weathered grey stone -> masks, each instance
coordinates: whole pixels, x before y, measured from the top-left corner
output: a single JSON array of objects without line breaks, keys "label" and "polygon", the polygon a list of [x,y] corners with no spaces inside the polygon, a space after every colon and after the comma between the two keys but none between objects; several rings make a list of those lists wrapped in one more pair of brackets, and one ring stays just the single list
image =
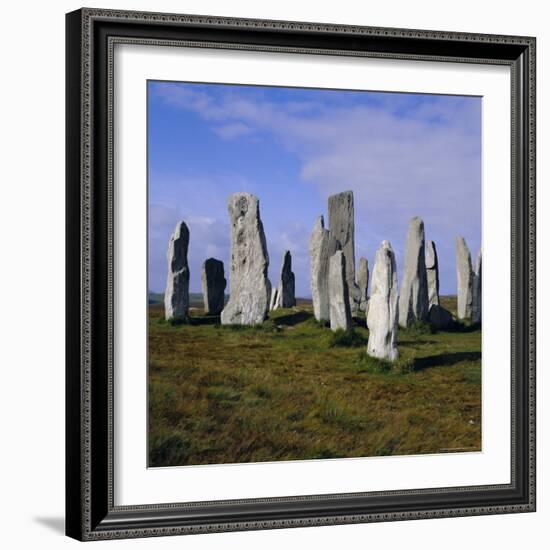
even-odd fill
[{"label": "weathered grey stone", "polygon": [[477,324],[481,323],[482,317],[482,252],[480,248],[477,257],[475,270],[473,276],[473,284],[472,307],[472,322]]},{"label": "weathered grey stone", "polygon": [[270,304],[269,309],[272,310],[276,309],[278,297],[278,291],[277,287],[272,287],[271,293]]},{"label": "weathered grey stone", "polygon": [[284,252],[282,264],[279,287],[278,286],[277,307],[288,308],[295,306],[296,302],[295,297],[295,276],[292,270],[292,258],[289,250]]},{"label": "weathered grey stone", "polygon": [[311,270],[311,288],[314,313],[316,320],[322,322],[328,322],[330,319],[330,312],[328,286],[329,270],[329,262],[331,257],[339,249],[339,244],[324,227],[324,220],[323,216],[319,216],[316,221],[310,237],[309,246]]},{"label": "weathered grey stone", "polygon": [[346,277],[346,264],[344,254],[339,250],[334,253],[329,262],[329,275],[328,286],[330,310],[330,326],[331,330],[335,331],[339,329],[348,330],[351,328],[351,314],[348,296],[348,291]]},{"label": "weathered grey stone", "polygon": [[180,221],[176,226],[175,230],[170,239],[167,253],[168,265],[168,272],[164,303],[165,303],[165,319],[175,321],[184,321],[188,319],[189,301],[189,280],[190,276],[187,257],[189,242],[189,230],[184,221]]},{"label": "weathered grey stone", "polygon": [[427,276],[428,294],[429,306],[436,305],[440,305],[439,294],[439,284],[438,261],[437,252],[435,244],[432,240],[428,240],[426,244],[425,259]]},{"label": "weathered grey stone", "polygon": [[201,280],[203,293],[204,309],[206,314],[215,315],[220,314],[224,306],[224,293],[227,282],[224,276],[224,266],[222,261],[213,258],[209,258],[204,262],[201,276]]},{"label": "weathered grey stone", "polygon": [[352,191],[346,191],[329,197],[328,202],[328,215],[329,233],[339,244],[345,258],[347,285],[351,311],[354,315],[359,309],[360,301],[361,297],[359,288],[356,283],[355,278],[355,255],[354,232],[354,199]]},{"label": "weathered grey stone", "polygon": [[429,321],[435,328],[440,329],[446,329],[451,328],[454,322],[452,315],[450,312],[441,306],[436,304],[432,304],[430,308],[429,315]]},{"label": "weathered grey stone", "polygon": [[457,288],[457,311],[459,320],[466,319],[470,320],[472,316],[473,290],[473,274],[471,260],[471,255],[468,247],[463,237],[457,236],[455,249],[456,249]]},{"label": "weathered grey stone", "polygon": [[357,276],[358,281],[357,281],[360,293],[360,302],[359,307],[360,311],[366,312],[367,308],[368,298],[369,271],[367,258],[361,257],[359,261],[358,275]]},{"label": "weathered grey stone", "polygon": [[396,343],[398,326],[398,299],[397,274],[395,256],[389,241],[383,241],[376,254],[372,276],[371,289],[367,318],[367,325],[369,329],[369,336],[367,348],[367,353],[371,356],[392,361],[398,359],[398,352]]},{"label": "weathered grey stone", "polygon": [[259,201],[254,195],[247,193],[236,193],[229,196],[228,209],[232,230],[230,276],[230,297],[221,314],[221,324],[233,324],[250,325],[262,323],[266,318],[268,311],[271,294],[271,284],[267,276],[269,261],[263,225],[260,218]]},{"label": "weathered grey stone", "polygon": [[429,311],[427,279],[425,260],[425,247],[424,222],[418,217],[413,217],[409,224],[407,237],[405,261],[399,299],[399,325],[405,329],[415,322],[427,320]]}]

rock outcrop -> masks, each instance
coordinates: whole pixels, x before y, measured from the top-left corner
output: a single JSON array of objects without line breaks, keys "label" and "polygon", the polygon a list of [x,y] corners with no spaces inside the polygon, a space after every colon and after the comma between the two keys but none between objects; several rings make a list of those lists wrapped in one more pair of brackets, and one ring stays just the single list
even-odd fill
[{"label": "rock outcrop", "polygon": [[347,283],[346,276],[346,264],[343,252],[340,250],[334,253],[329,262],[329,272],[328,289],[330,309],[330,326],[331,330],[335,331],[339,329],[348,330],[351,328],[351,313],[349,304]]},{"label": "rock outcrop", "polygon": [[439,293],[439,284],[438,261],[437,252],[435,244],[433,241],[429,240],[426,244],[425,257],[428,291],[429,308],[433,305],[440,306]]},{"label": "rock outcrop", "polygon": [[376,254],[372,276],[371,289],[367,318],[367,325],[369,329],[369,336],[367,348],[367,353],[376,358],[394,361],[399,357],[396,343],[398,326],[398,296],[396,262],[394,253],[388,241],[383,241]]},{"label": "rock outcrop", "polygon": [[359,288],[360,296],[360,300],[359,307],[360,311],[367,312],[368,296],[369,272],[368,262],[366,258],[361,257],[359,261],[359,265],[357,277],[357,283]]},{"label": "rock outcrop", "polygon": [[201,276],[201,280],[203,293],[204,309],[206,314],[215,315],[220,314],[224,306],[224,294],[227,282],[224,276],[224,266],[222,261],[213,258],[209,258],[204,262]]},{"label": "rock outcrop", "polygon": [[190,276],[187,257],[189,242],[189,229],[184,221],[180,221],[177,225],[170,239],[167,253],[168,265],[168,272],[164,303],[165,303],[165,316],[166,320],[175,321],[186,321],[188,317],[189,303],[189,282]]},{"label": "rock outcrop", "polygon": [[457,308],[458,318],[462,320],[471,320],[472,316],[473,292],[473,274],[471,260],[471,255],[468,247],[463,237],[457,236],[455,249],[456,253],[457,285]]},{"label": "rock outcrop", "polygon": [[346,274],[350,307],[353,315],[359,310],[360,302],[360,292],[355,280],[355,247],[354,238],[355,234],[354,217],[354,199],[352,191],[346,191],[329,197],[328,202],[328,222],[330,235],[338,242],[345,258]]},{"label": "rock outcrop", "polygon": [[314,313],[316,320],[320,322],[328,322],[330,318],[329,294],[328,290],[329,268],[329,262],[332,255],[339,249],[339,243],[330,234],[328,230],[324,228],[324,220],[323,216],[319,216],[316,221],[310,237],[309,245],[311,272],[311,288]]},{"label": "rock outcrop", "polygon": [[270,301],[269,309],[270,311],[276,309],[278,300],[278,291],[277,287],[272,287]]},{"label": "rock outcrop", "polygon": [[475,270],[473,276],[472,312],[472,322],[480,325],[482,318],[482,252],[480,248],[477,256]]},{"label": "rock outcrop", "polygon": [[433,304],[430,308],[429,315],[429,322],[437,329],[445,330],[450,328],[453,326],[454,322],[452,315],[448,310],[437,304]]},{"label": "rock outcrop", "polygon": [[278,295],[277,299],[278,307],[287,308],[294,307],[296,303],[295,296],[295,276],[292,270],[292,259],[290,251],[286,250],[284,254],[281,268],[280,281],[278,289]]},{"label": "rock outcrop", "polygon": [[230,196],[228,204],[228,210],[231,226],[230,298],[221,314],[221,324],[231,324],[252,325],[262,323],[267,317],[271,295],[271,284],[267,276],[269,261],[263,225],[260,218],[259,199],[253,195],[248,193],[235,193]]},{"label": "rock outcrop", "polygon": [[418,217],[414,217],[409,224],[406,246],[405,262],[399,298],[399,325],[404,328],[410,327],[415,321],[427,321],[429,312],[427,278],[425,260],[425,247],[424,222]]}]

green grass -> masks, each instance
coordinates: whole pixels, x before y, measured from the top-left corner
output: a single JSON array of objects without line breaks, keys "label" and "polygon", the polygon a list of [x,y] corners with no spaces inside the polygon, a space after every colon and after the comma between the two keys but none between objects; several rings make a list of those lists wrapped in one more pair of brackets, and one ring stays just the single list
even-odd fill
[{"label": "green grass", "polygon": [[332,334],[329,345],[331,347],[359,347],[367,345],[368,340],[365,336],[361,334],[356,330],[352,328],[352,329],[346,331],[342,329],[338,329]]},{"label": "green grass", "polygon": [[414,360],[410,357],[400,357],[396,360],[392,361],[376,358],[368,355],[366,351],[362,350],[358,357],[357,364],[358,372],[363,373],[397,375],[407,374],[414,371]]},{"label": "green grass", "polygon": [[416,321],[406,329],[402,329],[402,331],[408,334],[412,334],[422,335],[433,334],[438,331],[436,331],[435,327],[428,322],[424,321]]},{"label": "green grass", "polygon": [[[368,332],[362,319],[356,323],[352,331],[333,333],[313,320],[310,303],[301,301],[297,308],[274,310],[266,323],[253,327],[219,326],[219,318],[202,315],[202,310],[192,309],[189,323],[172,326],[162,320],[163,305],[150,304],[149,333],[149,461],[151,466],[252,462],[283,460],[436,453],[446,449],[481,450],[481,330],[463,325],[462,330],[432,332],[424,326],[402,331],[398,335],[399,361],[391,363],[374,359],[365,354]],[[442,306],[456,311],[456,299],[445,297]]]}]

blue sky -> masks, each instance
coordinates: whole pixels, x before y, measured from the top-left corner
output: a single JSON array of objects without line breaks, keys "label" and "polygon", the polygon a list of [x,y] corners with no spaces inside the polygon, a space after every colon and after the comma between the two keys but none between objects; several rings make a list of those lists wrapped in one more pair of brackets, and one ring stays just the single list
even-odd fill
[{"label": "blue sky", "polygon": [[475,97],[208,84],[149,81],[148,85],[149,289],[163,293],[167,275],[166,252],[168,241],[178,220],[184,219],[190,228],[189,262],[191,292],[201,292],[200,273],[203,261],[211,256],[223,260],[228,279],[230,247],[230,231],[226,200],[231,193],[245,191],[258,195],[270,258],[269,277],[277,285],[283,253],[288,248],[292,253],[297,296],[310,296],[308,242],[317,215],[326,215],[328,195],[352,189],[355,196],[356,262],[365,255],[372,270],[375,253],[382,240],[389,239],[396,253],[399,280],[403,266],[405,237],[409,220],[418,215],[425,221],[426,239],[435,240],[439,255],[441,294],[456,294],[454,243],[455,235],[465,236],[474,260],[481,243],[481,98]]}]

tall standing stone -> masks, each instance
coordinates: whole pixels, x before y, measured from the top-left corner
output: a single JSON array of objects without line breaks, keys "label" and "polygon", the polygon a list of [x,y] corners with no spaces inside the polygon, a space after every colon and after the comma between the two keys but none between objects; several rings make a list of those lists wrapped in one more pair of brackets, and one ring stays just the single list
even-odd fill
[{"label": "tall standing stone", "polygon": [[352,191],[346,191],[329,197],[328,202],[328,222],[330,235],[338,242],[345,258],[347,283],[350,306],[352,313],[357,313],[360,303],[360,291],[355,281],[355,254],[354,231],[354,199]]},{"label": "tall standing stone", "polygon": [[267,276],[269,261],[264,231],[260,216],[258,198],[248,193],[236,193],[229,196],[228,209],[231,226],[230,297],[221,314],[221,324],[233,324],[250,325],[262,323],[266,318],[268,311],[271,294],[271,284]]},{"label": "tall standing stone", "polygon": [[283,256],[280,279],[280,283],[278,289],[277,303],[278,307],[287,308],[293,307],[296,303],[295,296],[295,276],[292,270],[292,259],[290,251],[286,250]]},{"label": "tall standing stone", "polygon": [[435,243],[430,239],[426,244],[425,259],[427,276],[428,292],[429,308],[433,305],[440,306],[439,291],[438,257]]},{"label": "tall standing stone", "polygon": [[481,323],[482,313],[482,252],[480,248],[477,256],[475,269],[473,277],[473,285],[472,308],[472,322],[477,324]]},{"label": "tall standing stone", "polygon": [[329,271],[329,261],[333,254],[338,250],[339,244],[324,227],[324,220],[323,216],[319,216],[316,221],[310,237],[309,246],[311,270],[311,288],[314,313],[316,320],[322,322],[328,322],[330,319],[330,311],[328,285]]},{"label": "tall standing stone", "polygon": [[359,307],[360,311],[367,312],[368,293],[369,273],[368,260],[362,256],[359,261],[359,265],[357,279],[357,283],[359,288],[360,294],[360,303]]},{"label": "tall standing stone", "polygon": [[187,258],[189,242],[189,229],[184,221],[180,221],[176,226],[175,230],[170,239],[167,253],[168,267],[168,272],[164,303],[165,303],[165,316],[166,320],[177,321],[184,321],[188,319],[189,301],[189,281],[190,275]]},{"label": "tall standing stone", "polygon": [[269,309],[270,310],[272,310],[276,309],[278,300],[278,291],[277,287],[272,287],[271,294]]},{"label": "tall standing stone", "polygon": [[395,256],[389,241],[383,241],[376,254],[374,267],[372,275],[371,292],[367,317],[367,325],[369,329],[369,336],[367,348],[367,353],[373,357],[393,361],[399,357],[396,343],[398,326],[398,299],[397,274]]},{"label": "tall standing stone", "polygon": [[457,236],[455,248],[456,252],[457,286],[457,313],[459,319],[466,319],[470,320],[472,316],[473,292],[473,274],[471,260],[471,255],[468,247],[463,237]]},{"label": "tall standing stone", "polygon": [[222,261],[213,258],[209,258],[204,262],[201,277],[203,293],[204,309],[206,314],[215,315],[220,314],[224,306],[224,293],[226,286],[226,280],[224,276],[224,266]]},{"label": "tall standing stone", "polygon": [[437,329],[444,330],[452,328],[454,322],[452,314],[447,310],[440,305],[434,304],[430,307],[429,316],[429,320],[433,327]]},{"label": "tall standing stone", "polygon": [[424,223],[419,217],[413,217],[409,224],[406,247],[405,264],[399,298],[399,325],[404,328],[411,326],[414,322],[427,320],[429,311],[427,278],[425,260],[425,246]]},{"label": "tall standing stone", "polygon": [[339,250],[334,253],[329,262],[329,278],[328,283],[330,311],[330,326],[331,330],[335,331],[339,329],[348,330],[351,328],[351,314],[348,296],[348,291],[346,275],[346,263],[343,251]]}]

